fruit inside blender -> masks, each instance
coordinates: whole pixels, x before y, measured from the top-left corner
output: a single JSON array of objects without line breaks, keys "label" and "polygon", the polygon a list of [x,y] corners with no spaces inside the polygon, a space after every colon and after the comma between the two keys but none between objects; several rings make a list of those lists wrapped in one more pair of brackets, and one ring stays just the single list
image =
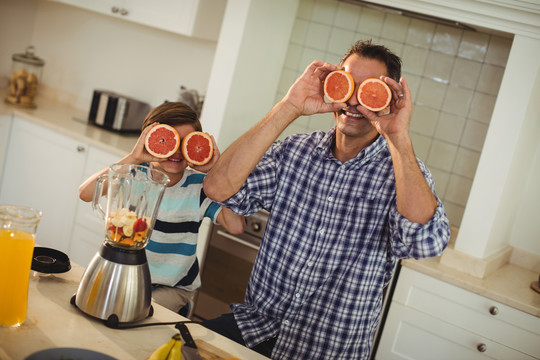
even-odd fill
[{"label": "fruit inside blender", "polygon": [[126,208],[121,208],[116,211],[111,213],[107,224],[107,233],[108,237],[112,242],[124,245],[131,246],[137,245],[142,246],[145,242],[148,229],[148,224],[150,220],[148,217],[137,217],[136,213]]}]

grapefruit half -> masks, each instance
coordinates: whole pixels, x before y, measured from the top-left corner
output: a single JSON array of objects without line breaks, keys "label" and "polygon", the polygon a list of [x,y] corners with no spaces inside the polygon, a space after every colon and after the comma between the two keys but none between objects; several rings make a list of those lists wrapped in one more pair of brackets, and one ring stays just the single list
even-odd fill
[{"label": "grapefruit half", "polygon": [[324,84],[324,94],[328,100],[334,103],[345,102],[352,96],[354,89],[354,81],[352,75],[346,71],[342,70],[335,70],[337,71],[330,72],[325,79]]},{"label": "grapefruit half", "polygon": [[172,126],[165,124],[160,124],[155,126],[150,130],[145,139],[145,147],[150,154],[159,158],[167,158],[173,155],[178,149],[180,145],[180,138],[178,133]]},{"label": "grapefruit half", "polygon": [[203,132],[196,131],[188,134],[182,141],[181,150],[185,160],[190,163],[196,165],[204,165],[208,163],[212,158],[213,154],[213,142],[211,136]]},{"label": "grapefruit half", "polygon": [[376,112],[385,109],[389,105],[392,98],[392,94],[390,89],[388,85],[383,81],[379,79],[375,78],[368,78],[361,83],[358,89],[357,96],[359,103],[364,107],[372,111]]}]

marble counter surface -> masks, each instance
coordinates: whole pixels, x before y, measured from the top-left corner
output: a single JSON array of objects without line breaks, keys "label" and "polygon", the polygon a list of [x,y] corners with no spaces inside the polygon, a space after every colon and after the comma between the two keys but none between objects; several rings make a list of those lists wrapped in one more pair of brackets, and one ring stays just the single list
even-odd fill
[{"label": "marble counter surface", "polygon": [[539,274],[531,270],[509,263],[503,266],[491,274],[482,279],[469,275],[451,267],[446,266],[440,263],[438,258],[429,258],[420,260],[406,260],[402,261],[402,265],[426,274],[441,280],[463,288],[472,292],[530,314],[540,318],[540,294],[530,288],[530,283],[538,279]]},{"label": "marble counter surface", "polygon": [[[70,303],[71,296],[76,293],[84,269],[77,264],[73,264],[72,269],[66,273],[50,275],[32,272],[29,287],[28,312],[26,321],[20,327],[0,327],[0,360],[20,360],[40,350],[55,348],[80,348],[100,352],[121,360],[142,360],[147,358],[160,346],[168,341],[177,331],[173,325],[162,325],[129,329],[113,329],[106,327],[103,321],[87,316]],[[222,351],[240,359],[255,360],[267,358],[197,324],[186,324],[196,342],[201,340]],[[173,322],[187,320],[179,315],[153,303],[154,315],[139,323]]]},{"label": "marble counter surface", "polygon": [[[122,157],[130,151],[136,143],[138,135],[124,135],[112,131],[101,129],[86,122],[88,112],[77,109],[67,104],[60,103],[40,96],[37,109],[29,109],[12,105],[0,100],[0,114],[11,115],[30,121],[70,137],[74,139],[99,148],[105,151]],[[0,91],[0,99],[4,98],[5,91]]]}]

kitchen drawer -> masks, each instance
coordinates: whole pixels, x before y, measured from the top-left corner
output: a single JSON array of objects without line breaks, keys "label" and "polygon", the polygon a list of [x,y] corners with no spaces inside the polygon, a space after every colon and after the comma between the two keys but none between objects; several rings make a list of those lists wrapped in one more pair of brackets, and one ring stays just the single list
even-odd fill
[{"label": "kitchen drawer", "polygon": [[509,347],[540,358],[540,318],[531,315],[437,279],[404,267],[400,273],[395,292],[392,300],[409,308],[414,309],[476,334],[480,334],[484,337]]},{"label": "kitchen drawer", "polygon": [[535,358],[503,345],[467,330],[453,325],[438,318],[426,314],[393,301],[384,327],[383,334],[375,358],[379,360],[434,360],[454,360],[458,359],[477,360],[489,359],[512,360],[531,360]]}]

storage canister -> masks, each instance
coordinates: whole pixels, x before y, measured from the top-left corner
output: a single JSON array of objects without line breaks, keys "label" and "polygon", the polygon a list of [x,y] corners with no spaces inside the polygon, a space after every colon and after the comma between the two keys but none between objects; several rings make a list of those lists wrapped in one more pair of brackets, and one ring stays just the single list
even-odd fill
[{"label": "storage canister", "polygon": [[25,53],[15,54],[12,57],[13,62],[12,67],[12,72],[10,82],[9,94],[6,100],[9,103],[25,107],[34,108],[36,107],[35,100],[38,84],[41,80],[42,71],[45,62],[34,54],[35,50],[33,46],[28,46]]}]

